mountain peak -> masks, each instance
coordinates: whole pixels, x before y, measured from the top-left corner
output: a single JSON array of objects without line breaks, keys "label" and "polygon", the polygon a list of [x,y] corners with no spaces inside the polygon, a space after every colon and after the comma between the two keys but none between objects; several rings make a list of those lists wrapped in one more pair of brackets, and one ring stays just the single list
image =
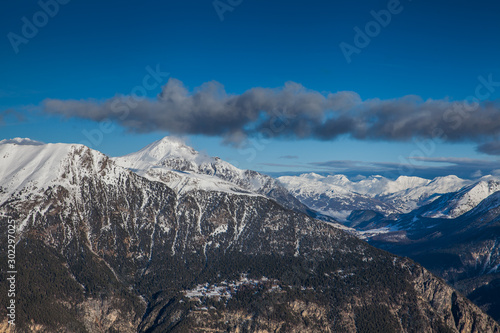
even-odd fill
[{"label": "mountain peak", "polygon": [[180,158],[188,160],[191,160],[199,155],[197,151],[191,147],[185,144],[185,142],[180,138],[168,136],[163,138],[150,144],[139,151],[135,153],[128,155],[137,155],[137,157],[143,161],[150,162],[158,162],[165,158]]},{"label": "mountain peak", "polygon": [[300,175],[299,177],[310,179],[321,179],[326,178],[323,176],[316,173],[312,172],[310,173],[305,173]]},{"label": "mountain peak", "polygon": [[436,177],[431,181],[461,181],[462,179],[455,175],[449,175],[445,176]]},{"label": "mountain peak", "polygon": [[161,139],[152,143],[150,146],[152,146],[157,150],[163,149],[172,150],[186,150],[193,154],[198,154],[198,152],[194,149],[186,144],[184,140],[178,137],[168,136],[166,136]]},{"label": "mountain peak", "polygon": [[45,144],[37,142],[24,141],[23,140],[0,144],[0,205],[12,195],[27,196],[37,191],[44,191],[50,186],[63,184],[68,185],[73,181],[74,177],[94,175],[98,173],[107,179],[104,170],[109,165],[104,154],[80,144],[53,143]]},{"label": "mountain peak", "polygon": [[395,185],[399,185],[396,187],[400,190],[405,190],[409,188],[414,188],[420,186],[424,186],[430,183],[431,182],[430,180],[414,176],[409,176],[401,175],[394,181]]},{"label": "mountain peak", "polygon": [[163,145],[176,146],[181,147],[181,146],[185,147],[187,146],[185,142],[182,138],[173,136],[166,136],[152,143],[154,145]]},{"label": "mountain peak", "polygon": [[347,176],[346,176],[342,174],[338,174],[334,175],[329,175],[328,178],[337,180],[341,182],[350,182],[350,181]]}]

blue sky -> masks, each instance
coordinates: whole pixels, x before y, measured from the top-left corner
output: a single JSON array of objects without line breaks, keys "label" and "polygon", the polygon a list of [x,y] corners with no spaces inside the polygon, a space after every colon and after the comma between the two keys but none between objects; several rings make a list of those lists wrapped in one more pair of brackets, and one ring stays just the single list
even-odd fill
[{"label": "blue sky", "polygon": [[[251,89],[260,87],[272,92],[285,90],[286,82],[299,83],[301,95],[354,92],[363,103],[362,116],[380,109],[402,98],[411,95],[444,102],[430,107],[430,112],[441,112],[445,102],[462,101],[477,95],[477,87],[484,81],[500,82],[499,3],[495,1],[348,1],[201,1],[43,1],[15,1],[4,3],[0,16],[2,39],[0,43],[0,115],[0,138],[27,137],[46,142],[83,142],[113,157],[134,151],[155,140],[170,134],[183,135],[194,148],[220,157],[243,167],[272,173],[317,171],[355,174],[386,173],[392,176],[403,173],[430,177],[452,172],[468,178],[497,170],[499,128],[494,123],[500,91],[496,86],[481,89],[480,103],[494,103],[468,116],[462,126],[483,126],[479,118],[491,117],[493,125],[485,134],[466,127],[462,136],[449,133],[450,139],[430,139],[418,129],[407,137],[377,132],[365,135],[353,130],[341,135],[324,134],[324,128],[315,123],[305,135],[295,127],[265,139],[256,127],[269,113],[260,114],[258,119],[242,123],[243,139],[234,140],[236,118],[225,128],[216,124],[232,117],[232,113],[214,120],[214,128],[210,133],[191,124],[177,127],[167,124],[156,126],[137,116],[127,122],[111,118],[112,125],[99,123],[109,110],[96,108],[94,116],[89,115],[92,108],[116,97],[145,91],[152,107],[169,79],[180,80],[171,91],[185,87],[189,98],[198,91],[207,92],[201,85],[214,81],[224,88],[223,96],[229,104],[233,96],[246,96]],[[365,32],[380,11],[390,12],[390,21],[372,32],[368,42],[355,44],[356,27]],[[163,75],[143,89],[145,76],[158,69]],[[342,42],[357,48],[357,53],[352,53],[348,62],[340,46]],[[31,35],[22,34],[25,21],[39,24]],[[309,117],[311,111],[305,106],[293,118]],[[80,113],[74,113],[75,100],[85,104]],[[58,8],[54,16],[43,14],[45,7],[55,12],[54,3]],[[416,104],[407,112],[423,112]],[[281,96],[271,94],[272,105]],[[167,112],[177,112],[176,103]],[[485,143],[491,148],[477,151]],[[410,161],[411,168],[399,166]],[[48,99],[59,103],[45,104]]]}]

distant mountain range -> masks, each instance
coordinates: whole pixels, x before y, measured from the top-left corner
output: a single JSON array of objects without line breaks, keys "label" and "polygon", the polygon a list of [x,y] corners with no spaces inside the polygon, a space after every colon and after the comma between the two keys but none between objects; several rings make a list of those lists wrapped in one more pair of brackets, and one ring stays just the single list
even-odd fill
[{"label": "distant mountain range", "polygon": [[297,176],[285,176],[277,178],[286,188],[300,200],[310,207],[320,211],[327,215],[335,216],[344,221],[353,210],[372,210],[386,215],[407,213],[435,199],[437,195],[456,191],[472,182],[454,176],[440,177],[430,180],[417,177],[401,176],[394,181],[377,175],[358,181],[350,181],[345,175],[337,175],[323,176],[313,173]]},{"label": "distant mountain range", "polygon": [[[25,138],[0,142],[0,225],[3,244],[7,244],[8,224],[16,225],[16,305],[16,329],[21,332],[187,332],[228,331],[327,332],[500,332],[500,326],[474,304],[415,262],[376,248],[346,232],[338,225],[313,218],[316,213],[297,200],[276,180],[252,171],[241,170],[219,159],[202,155],[175,139],[164,138],[133,154],[113,159],[82,145],[60,144],[42,144]],[[2,273],[6,274],[6,248],[0,250]],[[1,307],[1,328],[6,331],[6,307]],[[5,292],[0,294],[1,305],[9,301]],[[2,279],[0,286],[6,291],[7,281]]]},{"label": "distant mountain range", "polygon": [[455,176],[440,177],[430,180],[414,177],[401,176],[395,180],[390,180],[380,176],[374,176],[358,181],[351,181],[343,175],[322,176],[315,174],[306,174],[299,176],[286,176],[278,179],[291,193],[312,209],[338,219],[346,226],[356,229],[353,233],[374,245],[400,255],[408,256],[416,260],[446,280],[473,300],[496,319],[500,319],[500,179],[493,176],[487,176],[475,181],[461,179]]}]

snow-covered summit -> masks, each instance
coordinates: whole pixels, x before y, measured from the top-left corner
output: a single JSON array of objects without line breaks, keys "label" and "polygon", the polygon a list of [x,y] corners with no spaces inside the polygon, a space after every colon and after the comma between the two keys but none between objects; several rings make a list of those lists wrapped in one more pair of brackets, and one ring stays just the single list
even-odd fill
[{"label": "snow-covered summit", "polygon": [[115,159],[121,165],[136,171],[144,171],[153,168],[163,167],[174,170],[186,172],[191,172],[212,175],[217,172],[221,172],[241,174],[243,171],[218,158],[209,156],[207,154],[199,152],[187,145],[182,139],[175,137],[168,136],[150,144],[138,151]]},{"label": "snow-covered summit", "polygon": [[[376,196],[385,195],[428,184],[430,180],[417,177],[401,176],[394,181],[379,175],[374,175],[361,180],[355,181],[350,180],[346,175],[339,174],[324,176],[314,173],[308,173],[298,176],[297,178],[302,179],[302,183],[306,180],[342,187],[344,190],[370,196]],[[284,182],[291,181],[293,177],[288,177],[280,177],[280,180]]]},{"label": "snow-covered summit", "polygon": [[197,190],[205,190],[260,195],[264,195],[274,199],[289,208],[306,211],[305,207],[274,179],[270,177],[251,170],[242,170],[217,157],[213,157],[198,151],[187,145],[180,139],[173,137],[166,137],[150,144],[136,152],[120,157],[112,158],[118,165],[127,168],[148,179],[163,182],[179,193]]},{"label": "snow-covered summit", "polygon": [[117,182],[121,176],[131,172],[112,163],[106,155],[80,144],[66,144],[62,143],[52,144],[38,144],[33,145],[27,144],[8,143],[0,145],[0,205],[9,198],[21,199],[30,196],[42,193],[50,187],[61,186],[70,189],[77,187],[78,181],[86,177],[91,178],[98,175],[106,182]]},{"label": "snow-covered summit", "polygon": [[212,191],[251,196],[267,196],[279,202],[286,207],[306,212],[307,208],[296,199],[273,178],[250,170],[242,170],[216,157],[211,157],[195,150],[176,138],[166,137],[147,146],[137,152],[122,157],[111,159],[99,152],[80,144],[44,144],[28,139],[17,138],[2,141],[0,145],[0,204],[9,198],[21,199],[32,194],[42,195],[45,190],[59,186],[69,189],[74,188],[82,178],[91,179],[97,177],[108,183],[117,183],[131,171],[148,179],[164,183],[180,194],[192,191]]},{"label": "snow-covered summit", "polygon": [[319,182],[335,186],[339,186],[348,191],[375,197],[387,195],[421,187],[431,186],[436,191],[440,193],[446,193],[456,189],[456,183],[463,187],[463,180],[455,176],[438,177],[432,180],[411,176],[399,176],[396,180],[392,180],[379,175],[374,175],[358,181],[352,181],[344,175],[339,174],[324,176],[314,173],[303,174],[297,177],[293,176],[283,176],[278,179],[285,183],[292,181],[294,178],[301,179],[303,184],[308,180],[314,182]]},{"label": "snow-covered summit", "polygon": [[437,218],[450,218],[450,219],[458,217],[478,206],[481,202],[500,190],[500,181],[494,178],[489,178],[487,177],[475,183],[465,187],[456,193],[442,205],[425,213],[423,216]]},{"label": "snow-covered summit", "polygon": [[452,175],[444,177],[438,177],[431,180],[423,178],[406,176],[402,175],[393,180],[377,175],[354,181],[341,174],[323,176],[313,173],[296,176],[287,176],[279,177],[278,180],[293,194],[312,209],[320,210],[326,214],[332,215],[335,209],[340,210],[345,210],[344,215],[353,210],[364,210],[369,209],[377,211],[385,215],[396,213],[406,213],[411,211],[423,204],[438,197],[442,194],[457,191],[471,182]]},{"label": "snow-covered summit", "polygon": [[[6,197],[9,195],[30,185],[39,188],[45,188],[52,182],[58,178],[61,162],[69,153],[71,146],[59,144],[37,145],[21,145],[9,142],[0,145],[0,188],[2,188],[2,197]],[[0,203],[4,201],[0,199]]]},{"label": "snow-covered summit", "polygon": [[167,136],[146,146],[137,152],[132,153],[122,157],[132,161],[140,161],[154,163],[160,163],[163,159],[180,158],[190,160],[196,159],[200,154],[191,147],[187,146],[180,138],[172,137]]}]

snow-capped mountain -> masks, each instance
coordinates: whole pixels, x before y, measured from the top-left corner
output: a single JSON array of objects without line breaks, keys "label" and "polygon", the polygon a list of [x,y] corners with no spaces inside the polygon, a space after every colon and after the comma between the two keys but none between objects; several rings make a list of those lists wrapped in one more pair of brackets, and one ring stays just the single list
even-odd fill
[{"label": "snow-capped mountain", "polygon": [[408,177],[400,176],[395,182],[399,181],[403,178],[417,178],[419,184],[414,186],[409,186],[405,189],[391,193],[376,195],[381,200],[390,203],[399,209],[404,213],[407,213],[419,207],[435,200],[441,195],[447,193],[454,192],[471,183],[471,181],[462,179],[454,175],[451,175],[443,177],[437,177],[431,180],[414,177]]},{"label": "snow-capped mountain", "polygon": [[[284,327],[293,327],[295,332],[357,331],[358,320],[371,323],[383,331],[393,328],[401,332],[449,330],[463,333],[466,326],[470,332],[499,331],[500,326],[461,295],[414,262],[377,249],[327,223],[286,208],[262,195],[195,188],[189,191],[174,191],[162,181],[151,180],[119,165],[105,155],[81,145],[56,144],[32,145],[5,143],[0,146],[0,181],[2,188],[0,206],[0,233],[5,245],[11,225],[15,226],[17,285],[16,308],[21,315],[15,326],[23,331],[78,332],[157,332],[188,331],[195,327],[200,331],[242,331],[246,330],[277,331]],[[216,297],[219,286],[239,286]],[[205,288],[206,296],[193,298],[191,291]],[[0,310],[5,328],[6,306]],[[6,290],[8,281],[2,278],[0,286]],[[8,251],[3,247],[0,254],[6,259]]]},{"label": "snow-capped mountain", "polygon": [[[59,193],[63,202],[71,206],[76,203],[70,198],[80,201],[86,200],[82,191],[83,184],[98,178],[102,186],[120,186],[122,182],[130,177],[131,172],[114,164],[106,155],[79,144],[43,144],[36,142],[24,140],[23,144],[9,142],[0,144],[0,206],[7,207],[18,204],[22,205],[28,202],[37,202],[34,206],[22,212],[23,217],[17,225],[17,232],[22,234],[28,225],[36,225],[38,216],[43,215],[52,205],[46,197],[50,194]],[[67,230],[69,236],[74,234],[74,230]]]},{"label": "snow-capped mountain", "polygon": [[380,176],[374,176],[358,181],[352,181],[343,175],[323,176],[315,174],[306,174],[298,177],[280,177],[279,181],[293,194],[312,209],[320,210],[325,214],[339,218],[345,225],[356,229],[354,234],[376,246],[401,255],[408,256],[424,265],[469,296],[498,319],[500,319],[500,303],[497,297],[500,287],[500,180],[490,175],[475,181],[465,180],[452,175],[429,180],[416,177],[400,177],[393,181]]},{"label": "snow-capped mountain", "polygon": [[254,195],[263,195],[275,200],[279,203],[288,208],[303,212],[309,210],[273,178],[254,171],[240,169],[217,157],[212,157],[199,152],[188,146],[179,138],[171,137],[165,137],[153,143],[136,152],[113,159],[117,164],[151,180],[161,181],[179,193],[197,190],[205,190]]},{"label": "snow-capped mountain", "polygon": [[[16,139],[0,142],[0,175],[0,204],[4,203],[7,199],[13,196],[19,200],[25,199],[50,187],[61,185],[69,187],[74,186],[73,180],[66,176],[70,171],[74,174],[89,172],[89,169],[75,169],[74,166],[80,163],[87,163],[94,166],[93,173],[104,172],[99,165],[106,165],[107,157],[101,153],[78,144],[45,144],[30,140],[24,139],[21,144]],[[118,176],[115,174],[111,175],[104,175],[112,178]],[[107,170],[114,173],[119,169]]]},{"label": "snow-capped mountain", "polygon": [[284,186],[301,201],[312,209],[320,211],[327,215],[339,217],[347,217],[354,210],[371,210],[387,216],[402,213],[407,213],[430,201],[434,200],[442,194],[456,191],[471,182],[454,176],[440,177],[430,180],[417,177],[400,176],[394,181],[381,176],[372,176],[359,181],[352,181],[343,175],[334,175],[324,176],[311,173],[298,176],[284,176],[277,179]]},{"label": "snow-capped mountain", "polygon": [[459,191],[442,199],[446,200],[439,200],[439,205],[434,205],[428,207],[426,212],[423,213],[422,216],[434,218],[446,218],[451,219],[456,218],[471,210],[484,200],[494,193],[500,190],[500,180],[490,177],[486,177],[471,185],[465,187]]},{"label": "snow-capped mountain", "polygon": [[[500,188],[497,191],[489,195],[478,204],[466,214],[464,214],[464,218],[472,216],[481,216],[483,221],[491,221],[491,217],[495,214],[500,217]],[[499,185],[499,181],[493,181],[495,187]]]},{"label": "snow-capped mountain", "polygon": [[419,262],[446,280],[500,321],[500,302],[498,296],[500,289],[500,191],[497,181],[488,177],[474,184],[465,187],[459,191],[442,195],[438,199],[407,214],[403,214],[398,217],[397,221],[385,222],[387,232],[375,235],[369,240],[373,245],[401,255],[407,256]]},{"label": "snow-capped mountain", "polygon": [[314,173],[309,173],[297,177],[291,176],[278,177],[279,182],[289,190],[291,194],[297,198],[303,203],[309,207],[321,213],[335,218],[344,222],[353,210],[371,210],[387,214],[400,213],[391,204],[387,204],[367,194],[370,190],[357,192],[353,190],[353,183],[348,180],[344,175],[338,175],[325,177]]}]

